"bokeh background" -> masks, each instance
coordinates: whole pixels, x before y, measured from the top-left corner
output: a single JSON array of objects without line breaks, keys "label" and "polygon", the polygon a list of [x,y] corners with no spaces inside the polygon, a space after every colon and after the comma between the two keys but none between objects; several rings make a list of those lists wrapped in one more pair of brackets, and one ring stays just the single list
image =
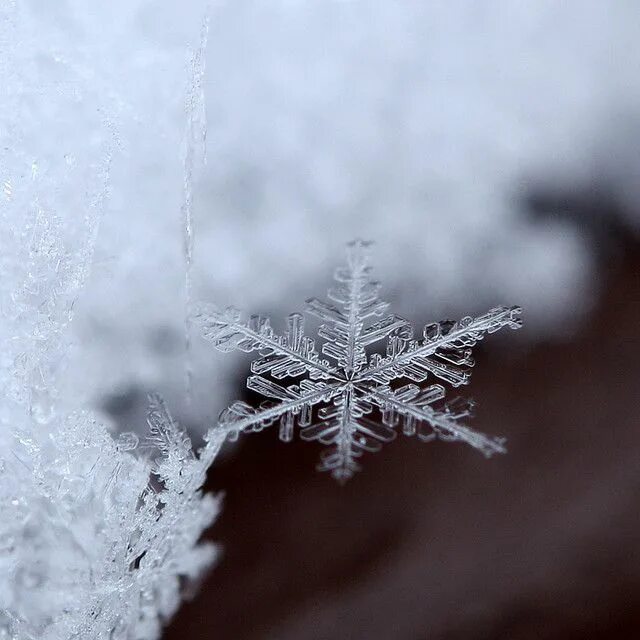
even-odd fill
[{"label": "bokeh background", "polygon": [[[479,403],[473,427],[508,437],[509,455],[489,461],[461,446],[399,440],[364,461],[364,471],[343,488],[313,471],[317,450],[298,441],[285,446],[269,431],[241,439],[211,473],[209,488],[226,492],[225,510],[210,535],[224,546],[224,557],[168,629],[166,638],[484,640],[633,638],[640,632],[640,471],[640,334],[640,8],[635,1],[444,2],[258,1],[171,3],[10,0],[3,5],[1,72],[13,81],[1,97],[3,109],[2,200],[8,220],[34,198],[57,217],[71,247],[80,227],[95,231],[91,275],[74,305],[74,345],[65,374],[68,401],[87,403],[111,418],[115,430],[143,429],[147,392],[159,390],[197,439],[232,398],[245,397],[246,359],[216,353],[194,335],[190,354],[185,353],[184,146],[190,57],[200,45],[203,16],[210,17],[202,88],[206,115],[206,163],[197,164],[193,185],[193,297],[273,316],[276,327],[309,296],[322,296],[347,241],[359,237],[375,241],[375,272],[394,311],[417,324],[479,312],[494,304],[522,304],[526,328],[482,343],[472,384],[465,392]],[[193,402],[187,404],[184,385],[186,361],[193,370]]]}]

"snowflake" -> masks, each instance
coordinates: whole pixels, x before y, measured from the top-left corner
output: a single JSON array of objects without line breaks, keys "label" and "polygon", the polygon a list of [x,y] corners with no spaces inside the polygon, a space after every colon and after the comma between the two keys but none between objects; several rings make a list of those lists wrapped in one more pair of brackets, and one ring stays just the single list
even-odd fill
[{"label": "snowflake", "polygon": [[[424,384],[431,375],[455,387],[468,383],[472,365],[471,348],[486,335],[507,326],[515,330],[521,326],[519,307],[497,307],[476,318],[466,317],[457,322],[447,321],[425,325],[422,338],[415,339],[409,322],[394,314],[372,321],[385,314],[388,304],[378,299],[379,283],[371,280],[368,256],[370,243],[355,241],[348,245],[348,264],[335,272],[336,285],[327,292],[332,304],[313,298],[306,301],[306,312],[322,320],[317,334],[323,341],[319,355],[315,340],[304,335],[303,315],[296,313],[289,315],[285,335],[275,335],[268,319],[257,315],[243,322],[240,313],[232,308],[221,311],[204,304],[194,314],[206,337],[221,351],[259,352],[260,357],[251,364],[252,375],[246,380],[249,389],[267,398],[257,409],[242,401],[235,402],[220,414],[218,427],[235,439],[240,432],[258,431],[278,421],[281,441],[291,441],[297,423],[302,440],[319,442],[328,447],[322,454],[318,470],[330,472],[337,481],[345,481],[359,470],[358,458],[365,452],[375,452],[394,438],[400,421],[404,435],[415,435],[424,442],[436,439],[466,442],[488,456],[505,451],[503,438],[489,437],[464,426],[460,420],[470,415],[471,403],[455,401],[438,410],[433,405],[444,398],[446,389],[440,384]],[[367,353],[367,348],[385,339],[387,353]],[[280,382],[288,378],[302,378],[297,382]]]}]

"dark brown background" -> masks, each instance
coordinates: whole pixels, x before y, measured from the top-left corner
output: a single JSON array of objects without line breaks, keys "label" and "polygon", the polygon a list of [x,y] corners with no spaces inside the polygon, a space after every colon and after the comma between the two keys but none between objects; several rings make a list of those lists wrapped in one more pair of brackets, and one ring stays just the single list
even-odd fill
[{"label": "dark brown background", "polygon": [[243,439],[241,446],[212,471],[207,488],[226,491],[225,510],[209,536],[223,544],[225,554],[194,600],[184,606],[165,635],[170,640],[213,638],[227,640],[274,638],[281,640],[359,639],[440,640],[619,639],[640,637],[640,403],[637,396],[640,377],[640,247],[630,242],[601,254],[601,291],[596,307],[570,338],[528,346],[506,334],[500,346],[481,345],[471,386],[464,392],[479,402],[474,428],[508,437],[509,454],[488,461],[465,445],[440,443],[426,445],[402,436],[378,454],[364,458],[364,470],[344,487],[313,471],[319,449],[302,441],[283,446],[271,430]]}]

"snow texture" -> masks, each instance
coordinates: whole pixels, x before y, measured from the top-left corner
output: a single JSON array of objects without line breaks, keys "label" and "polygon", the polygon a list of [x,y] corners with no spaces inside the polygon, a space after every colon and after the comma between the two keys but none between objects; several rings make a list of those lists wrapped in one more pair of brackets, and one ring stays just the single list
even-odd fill
[{"label": "snow texture", "polygon": [[[503,439],[485,436],[463,425],[460,420],[470,415],[470,405],[458,401],[437,410],[433,405],[444,398],[446,389],[440,384],[424,384],[432,376],[455,387],[468,383],[473,360],[470,349],[486,335],[505,327],[516,329],[521,326],[519,307],[497,307],[476,318],[466,317],[457,322],[447,321],[426,325],[421,338],[416,339],[408,322],[396,315],[384,315],[389,305],[378,298],[379,283],[371,280],[368,256],[369,243],[355,241],[348,245],[348,264],[335,272],[336,285],[328,291],[330,303],[313,298],[306,301],[306,311],[322,321],[317,335],[324,341],[319,354],[315,341],[304,334],[303,316],[297,312],[288,316],[286,333],[282,336],[275,334],[267,318],[255,315],[245,322],[234,308],[218,311],[210,306],[200,306],[195,315],[205,336],[220,351],[259,352],[260,357],[252,362],[247,388],[268,399],[257,409],[242,401],[235,402],[220,415],[218,429],[235,437],[242,431],[258,431],[278,421],[280,440],[291,442],[296,424],[303,440],[315,440],[328,447],[322,454],[319,470],[328,472],[339,481],[345,481],[360,469],[357,459],[365,452],[375,452],[395,437],[398,424],[402,422],[402,432],[426,442],[436,439],[466,442],[488,456],[505,451]],[[386,354],[367,354],[367,347],[386,341]],[[281,382],[290,378],[302,378],[297,382]]]},{"label": "snow texture", "polygon": [[162,452],[155,463],[133,455],[139,437],[132,433],[121,433],[116,439],[90,414],[78,413],[49,425],[46,429],[14,430],[10,454],[1,461],[0,520],[0,637],[19,640],[124,639],[150,640],[159,638],[162,626],[177,610],[189,582],[194,582],[218,555],[214,544],[197,544],[202,532],[217,516],[219,499],[199,492],[207,470],[223,440],[214,434],[197,457],[193,453],[189,439],[170,416],[160,398],[153,397],[149,414],[153,445]]},{"label": "snow texture", "polygon": [[[206,472],[223,442],[220,434],[212,433],[196,456],[190,441],[157,395],[150,398],[148,439],[127,431],[117,434],[113,425],[85,409],[84,397],[69,362],[82,363],[75,336],[78,307],[82,305],[96,266],[96,246],[105,221],[117,206],[117,181],[131,136],[122,137],[123,123],[135,118],[132,100],[126,101],[126,80],[105,68],[96,74],[97,61],[111,59],[98,50],[106,40],[87,38],[87,32],[110,33],[112,49],[119,49],[110,19],[95,5],[90,16],[78,14],[70,26],[78,37],[64,38],[57,29],[42,29],[42,22],[75,4],[26,3],[0,0],[0,68],[2,72],[0,170],[0,569],[0,638],[15,640],[154,640],[205,568],[217,558],[215,545],[197,543],[202,533],[217,515],[219,499],[200,491]],[[180,239],[179,203],[175,210],[176,238]],[[119,13],[115,22],[127,24],[127,12]]]},{"label": "snow texture", "polygon": [[[198,456],[193,453],[189,438],[172,418],[161,399],[153,395],[148,416],[151,438],[138,448],[139,436],[126,432],[114,437],[107,425],[83,409],[69,409],[73,399],[62,394],[75,304],[89,275],[91,250],[104,201],[91,198],[78,229],[65,226],[52,208],[45,209],[36,189],[33,201],[25,197],[24,223],[12,220],[3,239],[1,297],[0,444],[0,637],[14,640],[127,639],[153,640],[178,606],[188,584],[216,559],[215,546],[196,543],[218,511],[218,498],[200,493],[206,472],[223,442],[221,434],[211,433]],[[144,451],[159,451],[154,463]]]}]

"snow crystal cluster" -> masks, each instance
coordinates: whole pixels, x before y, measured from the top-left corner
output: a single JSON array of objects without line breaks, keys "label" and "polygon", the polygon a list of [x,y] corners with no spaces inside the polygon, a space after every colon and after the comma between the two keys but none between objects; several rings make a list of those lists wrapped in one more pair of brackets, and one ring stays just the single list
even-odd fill
[{"label": "snow crystal cluster", "polygon": [[207,468],[221,444],[221,439],[211,439],[197,458],[192,451],[190,441],[177,426],[158,399],[153,399],[150,415],[154,443],[160,445],[161,455],[154,464],[133,454],[139,439],[134,433],[122,433],[116,439],[92,416],[83,412],[30,429],[14,429],[8,452],[5,448],[1,462],[0,523],[0,637],[19,640],[116,639],[158,639],[162,627],[176,611],[184,595],[186,582],[196,580],[217,556],[212,544],[196,544],[201,534],[217,515],[218,499],[200,492]]},{"label": "snow crystal cluster", "polygon": [[[251,364],[252,376],[246,381],[249,389],[267,398],[257,410],[243,401],[237,401],[221,414],[217,432],[226,432],[235,437],[242,431],[258,431],[278,421],[280,440],[291,442],[296,424],[303,440],[316,441],[329,447],[322,455],[319,470],[330,472],[339,482],[348,479],[360,468],[357,460],[365,451],[374,452],[396,436],[396,428],[402,420],[402,433],[427,442],[437,437],[445,440],[466,442],[488,456],[504,452],[503,439],[484,436],[459,422],[471,413],[469,405],[459,401],[437,409],[433,405],[444,398],[445,390],[441,384],[424,384],[428,378],[436,378],[455,387],[468,383],[472,363],[471,348],[486,335],[505,327],[516,329],[521,326],[518,307],[497,307],[476,318],[466,317],[457,322],[449,321],[425,325],[421,339],[416,339],[407,321],[393,314],[385,315],[388,304],[378,299],[379,283],[370,279],[368,243],[355,241],[348,246],[348,264],[335,272],[336,285],[329,291],[330,303],[313,298],[307,301],[306,311],[322,321],[317,335],[323,340],[320,357],[315,341],[304,334],[303,315],[295,313],[288,316],[286,333],[281,336],[275,334],[268,319],[256,315],[243,323],[238,312],[232,309],[221,311],[206,305],[199,307],[197,318],[205,336],[221,351],[259,352],[260,357]],[[386,341],[386,352],[367,354],[367,347]],[[283,382],[292,378],[302,378],[295,382]]]},{"label": "snow crystal cluster", "polygon": [[197,542],[218,511],[218,499],[200,492],[207,471],[224,439],[213,432],[198,455],[193,453],[191,441],[170,415],[160,397],[151,397],[148,418],[150,436],[139,446],[139,437],[132,433],[113,434],[106,424],[82,409],[71,410],[72,398],[64,394],[65,353],[71,348],[69,327],[75,303],[89,274],[87,262],[98,210],[87,207],[92,224],[66,228],[53,210],[31,201],[23,211],[24,224],[5,218],[7,233],[2,241],[3,257],[0,389],[0,627],[0,638],[27,640],[158,638],[161,627],[177,609],[189,581],[195,580],[216,557],[215,546]]},{"label": "snow crystal cluster", "polygon": [[110,73],[96,73],[95,51],[87,42],[81,13],[69,24],[79,37],[66,40],[58,30],[44,26],[60,9],[54,5],[0,1],[0,65],[4,90],[0,94],[2,142],[0,146],[0,589],[0,637],[4,640],[156,639],[195,579],[216,559],[216,546],[198,542],[205,528],[214,520],[219,506],[217,497],[201,493],[206,471],[222,444],[222,437],[212,433],[198,453],[159,397],[151,396],[145,436],[117,431],[107,421],[85,409],[86,401],[69,365],[78,354],[74,333],[76,314],[91,279],[100,227],[117,198],[114,177],[123,169],[122,156],[127,150],[121,135],[123,121],[132,117],[135,107]]}]

